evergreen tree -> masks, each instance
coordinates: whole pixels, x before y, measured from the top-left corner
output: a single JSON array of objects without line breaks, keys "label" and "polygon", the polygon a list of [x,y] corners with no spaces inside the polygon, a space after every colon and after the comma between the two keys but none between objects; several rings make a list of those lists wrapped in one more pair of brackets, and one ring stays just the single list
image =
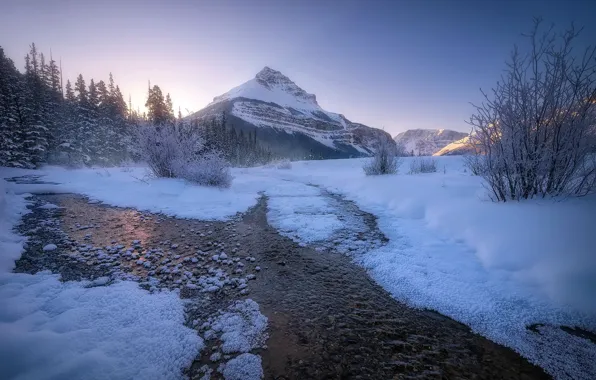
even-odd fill
[{"label": "evergreen tree", "polygon": [[101,79],[96,86],[97,97],[98,103],[98,109],[101,114],[107,115],[110,103],[110,99],[108,91],[105,82]]},{"label": "evergreen tree", "polygon": [[46,95],[46,90],[41,75],[39,60],[35,44],[32,44],[26,61],[25,86],[25,95],[27,107],[24,113],[24,122],[22,126],[23,147],[25,156],[28,158],[28,166],[32,167],[37,165],[44,160],[47,152],[48,144],[47,136],[49,135],[47,126],[49,119],[45,107]]},{"label": "evergreen tree", "polygon": [[115,86],[112,73],[110,71],[109,76],[109,85],[108,90],[110,94],[114,92],[115,90]]},{"label": "evergreen tree", "polygon": [[80,73],[75,83],[76,99],[80,107],[84,107],[86,110],[88,107],[88,95],[86,85],[83,77]]},{"label": "evergreen tree", "polygon": [[126,119],[127,117],[128,110],[122,94],[118,85],[116,85],[114,92],[110,94],[111,101],[113,106],[113,115],[114,119]]},{"label": "evergreen tree", "polygon": [[39,78],[44,85],[47,83],[46,77],[47,71],[47,66],[45,62],[45,58],[43,53],[41,53],[40,56],[39,61],[40,59],[39,66],[39,70],[38,74]]},{"label": "evergreen tree", "polygon": [[91,164],[96,152],[96,142],[94,138],[94,128],[90,107],[89,96],[86,85],[82,74],[79,74],[75,83],[76,100],[77,98],[75,113],[75,134],[73,150],[74,152],[79,154],[83,163]]},{"label": "evergreen tree", "polygon": [[167,118],[169,122],[174,122],[175,119],[173,107],[173,103],[169,93],[168,93],[165,100],[166,106]]},{"label": "evergreen tree", "polygon": [[99,99],[97,89],[93,79],[91,79],[90,82],[88,90],[88,95],[89,109],[94,112],[98,112],[97,111],[99,107]]},{"label": "evergreen tree", "polygon": [[147,116],[150,122],[157,125],[166,125],[170,119],[169,110],[160,87],[154,84],[153,88],[149,89],[148,97],[145,105],[148,110]]},{"label": "evergreen tree", "polygon": [[74,103],[76,100],[76,98],[71,84],[69,80],[67,80],[65,98],[66,100]]},{"label": "evergreen tree", "polygon": [[54,60],[50,57],[50,61],[46,71],[46,86],[51,89],[53,94],[57,94],[62,98],[62,91],[60,77],[60,71]]},{"label": "evergreen tree", "polygon": [[126,146],[130,143],[131,136],[127,129],[128,125],[128,110],[123,96],[118,85],[116,85],[113,92],[109,94],[110,104],[111,106],[109,116],[110,123],[106,138],[107,145],[109,149],[107,156],[112,158],[113,161],[117,162],[126,158]]},{"label": "evergreen tree", "polygon": [[25,136],[24,132],[27,127],[25,116],[25,93],[24,82],[22,77],[16,68],[12,60],[5,56],[4,51],[0,46],[0,166],[30,167],[31,163],[24,151],[24,142]]}]

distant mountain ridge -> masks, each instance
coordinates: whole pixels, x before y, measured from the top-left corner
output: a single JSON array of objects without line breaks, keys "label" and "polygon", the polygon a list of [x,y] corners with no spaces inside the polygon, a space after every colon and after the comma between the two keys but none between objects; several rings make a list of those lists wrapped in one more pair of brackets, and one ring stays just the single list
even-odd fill
[{"label": "distant mountain ridge", "polygon": [[399,145],[403,146],[407,154],[416,156],[420,155],[425,156],[430,156],[435,154],[448,145],[455,141],[460,140],[468,136],[468,133],[445,129],[412,129],[399,133],[394,137],[394,141]]},{"label": "distant mountain ridge", "polygon": [[205,108],[187,117],[192,120],[207,120],[217,117],[225,112],[229,126],[246,133],[256,131],[258,140],[275,154],[286,157],[301,159],[306,158],[341,158],[367,156],[373,153],[375,145],[380,138],[393,143],[391,136],[384,131],[361,124],[352,122],[342,115],[324,110],[317,103],[316,96],[305,91],[280,72],[266,66],[252,79],[215,98]]},{"label": "distant mountain ridge", "polygon": [[455,141],[447,145],[432,155],[436,156],[457,155],[473,154],[481,151],[480,147],[474,147],[474,141],[476,140],[471,139],[471,135],[467,135],[463,138]]}]

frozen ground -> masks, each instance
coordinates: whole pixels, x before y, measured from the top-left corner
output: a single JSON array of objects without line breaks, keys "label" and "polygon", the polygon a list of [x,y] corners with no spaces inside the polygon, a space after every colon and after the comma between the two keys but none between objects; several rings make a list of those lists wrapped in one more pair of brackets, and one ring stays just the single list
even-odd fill
[{"label": "frozen ground", "polygon": [[[353,201],[362,209],[377,216],[380,228],[389,239],[388,244],[352,257],[382,286],[396,298],[416,307],[433,309],[464,323],[480,334],[514,349],[558,378],[596,378],[596,345],[588,340],[562,331],[557,326],[576,326],[596,332],[596,254],[596,235],[592,232],[596,221],[596,198],[557,200],[539,200],[517,203],[495,204],[486,200],[480,180],[465,172],[460,157],[439,157],[439,172],[431,174],[365,177],[361,169],[362,160],[343,160],[295,162],[290,170],[263,168],[233,170],[234,182],[230,189],[222,190],[200,188],[172,179],[145,179],[143,168],[69,171],[57,168],[49,168],[28,174],[45,174],[44,180],[60,184],[54,185],[28,185],[8,184],[9,188],[17,192],[46,191],[74,191],[106,203],[173,215],[206,219],[225,219],[254,205],[261,191],[270,197],[269,221],[284,234],[306,244],[329,238],[335,231],[346,228],[350,221],[340,218],[341,210],[322,190],[338,193]],[[5,170],[2,177],[25,174],[25,171]],[[540,324],[535,333],[527,328],[534,324]],[[400,172],[407,172],[407,159]]]}]

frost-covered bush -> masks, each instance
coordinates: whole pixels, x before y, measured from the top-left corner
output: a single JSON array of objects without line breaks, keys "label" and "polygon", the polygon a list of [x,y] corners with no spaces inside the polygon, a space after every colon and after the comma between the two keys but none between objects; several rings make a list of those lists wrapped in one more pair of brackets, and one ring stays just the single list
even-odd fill
[{"label": "frost-covered bush", "polygon": [[469,169],[473,175],[482,175],[487,170],[486,163],[484,155],[478,154],[471,154],[469,155],[464,155],[463,158],[465,168]]},{"label": "frost-covered bush", "polygon": [[179,160],[174,163],[173,168],[174,176],[200,185],[226,188],[231,186],[232,178],[230,171],[229,164],[219,152],[207,152],[196,157],[189,161]]},{"label": "frost-covered bush", "polygon": [[277,169],[291,169],[292,167],[291,161],[288,159],[283,159],[276,161],[274,164]]},{"label": "frost-covered bush", "polygon": [[203,140],[197,130],[175,128],[174,126],[148,126],[140,129],[139,134],[140,153],[155,177],[181,178],[200,185],[223,187],[230,187],[232,179],[228,163],[219,152],[205,150]]},{"label": "frost-covered bush", "polygon": [[428,157],[427,158],[423,157],[418,157],[410,161],[410,167],[409,174],[429,173],[433,173],[437,171],[436,160],[432,158]]},{"label": "frost-covered bush", "polygon": [[286,170],[292,168],[292,164],[290,160],[286,158],[282,159],[274,159],[263,165],[265,168],[274,169],[282,169]]},{"label": "frost-covered bush", "polygon": [[482,159],[470,158],[467,162],[472,172],[482,176],[493,199],[499,201],[527,199],[537,196],[581,196],[596,191],[596,170],[591,155],[594,150],[594,129],[596,125],[596,48],[589,48],[579,52],[573,50],[579,32],[572,27],[560,36],[551,30],[539,36],[540,20],[538,20],[530,36],[530,50],[525,56],[515,49],[508,65],[508,70],[489,95],[485,94],[485,102],[477,108],[470,121],[475,131],[469,138]]},{"label": "frost-covered bush", "polygon": [[283,159],[278,162],[276,166],[278,170],[279,169],[291,169],[292,167],[291,161],[288,159]]},{"label": "frost-covered bush", "polygon": [[191,162],[195,154],[201,149],[203,142],[198,134],[188,135],[183,135],[172,126],[151,126],[142,127],[138,132],[140,149],[143,158],[155,176],[168,178],[175,177],[173,165],[182,162]]},{"label": "frost-covered bush", "polygon": [[364,163],[363,169],[366,175],[376,175],[393,174],[397,173],[398,169],[401,164],[401,160],[396,151],[395,144],[393,144],[389,141],[382,140],[378,142],[375,153],[372,158],[371,158]]}]

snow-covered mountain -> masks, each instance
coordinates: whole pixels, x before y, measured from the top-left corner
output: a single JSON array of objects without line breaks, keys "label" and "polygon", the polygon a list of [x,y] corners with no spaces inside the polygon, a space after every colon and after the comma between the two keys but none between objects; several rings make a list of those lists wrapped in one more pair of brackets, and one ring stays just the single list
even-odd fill
[{"label": "snow-covered mountain", "polygon": [[470,135],[468,135],[463,138],[455,141],[447,145],[432,155],[436,156],[457,155],[473,154],[480,149],[475,149],[470,139]]},{"label": "snow-covered mountain", "polygon": [[265,67],[252,79],[220,96],[215,97],[212,102],[203,109],[189,116],[190,119],[207,120],[217,117],[225,112],[228,122],[228,126],[245,132],[256,131],[258,140],[276,154],[293,158],[338,158],[364,156],[371,154],[378,139],[392,140],[389,134],[379,129],[352,122],[340,114],[326,111],[319,106],[315,95],[306,92],[287,77],[278,71]]},{"label": "snow-covered mountain", "polygon": [[398,134],[394,138],[396,143],[403,146],[407,154],[414,155],[420,155],[429,156],[436,153],[446,146],[453,142],[461,139],[467,136],[467,133],[444,129],[412,129]]}]

